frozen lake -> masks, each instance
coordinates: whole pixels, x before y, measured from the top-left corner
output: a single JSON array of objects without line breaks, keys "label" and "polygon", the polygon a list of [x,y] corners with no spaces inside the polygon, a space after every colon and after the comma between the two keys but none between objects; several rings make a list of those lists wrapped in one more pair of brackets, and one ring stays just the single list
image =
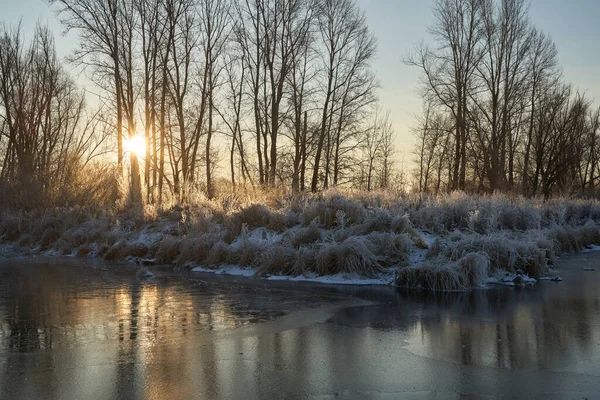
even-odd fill
[{"label": "frozen lake", "polygon": [[[246,278],[154,270],[154,279],[138,280],[135,267],[63,259],[10,261],[0,263],[0,399],[241,399],[414,398],[418,399],[535,397],[567,399],[600,398],[600,252],[577,255],[561,262],[557,268],[564,281],[559,283],[544,281],[529,289],[494,288],[466,293],[438,295],[401,291],[388,287],[344,287],[302,283],[258,281]],[[584,267],[596,268],[596,272],[583,272]]]}]

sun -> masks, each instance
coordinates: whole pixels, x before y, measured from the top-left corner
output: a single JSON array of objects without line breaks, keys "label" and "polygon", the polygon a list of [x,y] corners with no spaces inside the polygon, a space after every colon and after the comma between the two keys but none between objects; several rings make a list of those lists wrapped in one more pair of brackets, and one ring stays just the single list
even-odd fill
[{"label": "sun", "polygon": [[139,158],[145,157],[146,145],[144,137],[140,135],[136,135],[125,140],[124,145],[124,151],[134,153]]}]

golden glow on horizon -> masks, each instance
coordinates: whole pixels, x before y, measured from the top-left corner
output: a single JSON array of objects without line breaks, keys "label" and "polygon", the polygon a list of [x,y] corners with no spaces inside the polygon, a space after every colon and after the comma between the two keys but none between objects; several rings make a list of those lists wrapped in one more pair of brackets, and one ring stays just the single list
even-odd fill
[{"label": "golden glow on horizon", "polygon": [[124,149],[126,152],[130,152],[134,154],[139,158],[145,158],[146,145],[145,138],[140,135],[136,135],[124,141]]}]

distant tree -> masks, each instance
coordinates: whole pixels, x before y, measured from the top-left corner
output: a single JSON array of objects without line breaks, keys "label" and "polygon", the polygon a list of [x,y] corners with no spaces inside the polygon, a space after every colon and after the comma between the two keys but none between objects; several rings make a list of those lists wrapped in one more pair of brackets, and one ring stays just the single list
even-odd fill
[{"label": "distant tree", "polygon": [[[205,152],[207,197],[212,198],[214,194],[212,171],[213,165],[211,157],[212,151],[211,145],[215,127],[214,117],[217,88],[220,84],[219,79],[224,66],[224,54],[227,49],[227,44],[232,27],[230,8],[230,2],[222,0],[203,0],[199,6],[199,18],[201,25],[201,46],[204,56],[203,70],[201,74],[202,100],[201,113],[207,113],[206,120],[206,143]],[[192,160],[191,170],[192,176],[190,180],[194,180],[193,174],[198,146],[197,140],[194,144],[194,149],[191,156]],[[201,119],[206,118],[202,114]],[[203,124],[199,123],[198,128]]]},{"label": "distant tree", "polygon": [[370,63],[376,54],[376,40],[369,30],[364,13],[360,11],[353,0],[322,0],[318,6],[318,25],[321,43],[321,54],[324,79],[323,85],[324,91],[321,105],[322,113],[316,143],[316,148],[311,185],[311,189],[314,193],[319,187],[322,157],[325,149],[325,176],[322,180],[326,188],[328,184],[329,163],[333,164],[333,185],[338,184],[339,178],[343,133],[349,131],[350,120],[359,116],[363,109],[374,102],[375,79],[370,69]]},{"label": "distant tree", "polygon": [[[136,11],[133,2],[122,0],[47,0],[51,4],[58,4],[62,23],[69,30],[78,31],[80,41],[71,58],[75,63],[92,70],[90,76],[98,86],[106,90],[114,96],[116,107],[117,148],[118,168],[121,176],[123,172],[123,117],[126,121],[129,138],[136,136],[135,123],[135,100],[137,96],[134,78],[134,37],[136,22]],[[130,154],[131,170],[131,198],[134,203],[141,203],[141,186],[137,154]]]},{"label": "distant tree", "polygon": [[538,105],[545,86],[554,84],[557,76],[558,54],[556,46],[552,40],[542,32],[534,28],[531,33],[530,43],[531,50],[528,54],[527,68],[530,72],[529,93],[529,116],[523,163],[522,182],[522,192],[527,195],[530,194],[530,179],[531,151],[533,144],[536,117],[538,117]]},{"label": "distant tree", "polygon": [[476,70],[483,56],[480,45],[482,38],[482,24],[481,11],[483,3],[481,0],[435,0],[434,13],[435,22],[430,28],[430,32],[436,44],[436,48],[421,47],[416,54],[404,61],[409,65],[416,66],[422,70],[424,94],[429,99],[436,102],[450,112],[454,120],[454,139],[455,147],[453,161],[451,189],[465,189],[466,176],[468,132],[467,127],[467,120],[469,113],[469,95],[473,89]]},{"label": "distant tree", "polygon": [[60,195],[61,190],[70,185],[70,177],[77,173],[77,167],[83,167],[99,154],[105,137],[101,128],[106,126],[99,117],[101,112],[86,115],[84,97],[66,73],[57,56],[52,35],[48,29],[38,24],[30,44],[23,42],[20,26],[14,29],[3,27],[0,31],[0,157],[1,163],[0,182],[16,188],[11,200],[19,207],[41,205]]}]

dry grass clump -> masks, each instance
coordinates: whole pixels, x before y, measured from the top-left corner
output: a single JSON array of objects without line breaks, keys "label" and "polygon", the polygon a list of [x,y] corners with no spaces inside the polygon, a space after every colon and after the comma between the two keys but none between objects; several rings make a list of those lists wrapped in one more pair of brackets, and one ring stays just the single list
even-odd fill
[{"label": "dry grass clump", "polygon": [[294,223],[293,219],[288,219],[283,213],[275,211],[272,212],[268,207],[262,204],[251,204],[234,213],[227,219],[226,224],[228,229],[228,233],[225,238],[225,242],[232,243],[240,234],[244,226],[251,228],[257,228],[266,227],[274,231],[280,232]]},{"label": "dry grass clump", "polygon": [[279,244],[268,247],[262,254],[258,256],[256,268],[256,276],[275,275],[290,275],[295,276],[299,274],[295,269],[296,250],[288,245],[284,244]]},{"label": "dry grass clump", "polygon": [[295,225],[295,224],[292,218],[287,218],[285,214],[281,212],[275,211],[269,212],[269,218],[266,227],[271,230],[278,232],[283,232],[289,225],[287,224]]},{"label": "dry grass clump", "polygon": [[546,237],[542,237],[538,238],[536,242],[537,247],[541,249],[541,250],[545,252],[545,257],[549,265],[555,265],[557,261],[557,247],[556,243],[552,240]]},{"label": "dry grass clump", "polygon": [[125,250],[126,253],[124,258],[131,257],[142,258],[147,256],[148,254],[148,245],[147,247],[144,243],[136,242],[128,242],[126,247]]},{"label": "dry grass clump", "polygon": [[195,237],[188,238],[182,241],[177,262],[180,265],[190,262],[201,264],[205,263],[209,256],[210,251],[217,242],[221,241],[222,235],[216,234],[205,233]]},{"label": "dry grass clump", "polygon": [[119,227],[115,227],[111,229],[103,232],[98,240],[99,243],[108,245],[109,247],[113,245],[123,238],[124,234],[124,233]]},{"label": "dry grass clump", "polygon": [[115,261],[124,259],[126,255],[127,244],[126,240],[120,240],[114,244],[104,253],[103,258],[108,261]]},{"label": "dry grass clump", "polygon": [[567,227],[556,227],[549,232],[549,238],[553,240],[558,247],[559,252],[564,253],[572,253],[581,251],[585,246],[581,243],[581,238],[579,230],[577,228]]},{"label": "dry grass clump", "polygon": [[45,250],[46,250],[59,239],[61,235],[56,229],[52,228],[47,228],[42,235],[42,236],[39,242],[40,246],[40,250],[44,251]]},{"label": "dry grass clump", "polygon": [[146,245],[142,243],[138,242],[130,242],[123,239],[120,240],[112,246],[104,253],[103,258],[108,261],[118,261],[126,259],[128,257],[134,257],[138,258],[145,257],[148,253],[148,249]]},{"label": "dry grass clump", "polygon": [[181,222],[183,217],[183,212],[182,214],[183,209],[180,205],[175,205],[168,208],[161,209],[157,211],[157,218],[165,219],[172,222]]},{"label": "dry grass clump", "polygon": [[439,259],[431,260],[424,264],[416,267],[408,267],[399,269],[396,276],[396,285],[402,287],[435,291],[458,291],[467,290],[484,284],[488,276],[489,270],[489,261],[487,255],[480,253],[468,253],[459,259],[453,262],[443,259]]},{"label": "dry grass clump", "polygon": [[314,219],[307,227],[303,227],[299,229],[292,235],[291,240],[292,245],[297,248],[301,246],[311,244],[321,240],[322,236],[322,231],[318,225],[318,219]]},{"label": "dry grass clump", "polygon": [[365,207],[358,202],[344,197],[338,194],[333,194],[327,191],[323,197],[318,197],[311,199],[305,207],[303,214],[303,224],[307,225],[318,217],[323,228],[328,229],[333,228],[336,224],[347,226],[364,222],[366,214]]},{"label": "dry grass clump", "polygon": [[182,239],[166,235],[168,236],[164,236],[158,247],[158,249],[155,256],[155,260],[160,264],[172,264],[177,258],[181,250],[182,244]]},{"label": "dry grass clump", "polygon": [[180,219],[178,222],[177,234],[181,236],[188,235],[194,235],[204,233],[215,233],[223,230],[222,224],[224,220],[223,214],[208,207],[191,206],[187,206],[182,208],[179,212],[181,214]]},{"label": "dry grass clump", "polygon": [[401,198],[399,194],[392,191],[383,189],[370,191],[345,189],[347,190],[335,189],[330,189],[330,193],[336,193],[345,197],[351,198],[361,203],[366,207],[380,208],[385,209],[392,210],[400,206],[405,199]]},{"label": "dry grass clump", "polygon": [[502,269],[513,272],[519,269],[533,277],[537,277],[546,272],[549,262],[547,249],[539,247],[537,241],[520,237],[512,237],[506,234],[498,233],[491,235],[484,235],[474,234],[468,235],[456,234],[451,236],[449,241],[443,244],[439,242],[434,244],[428,253],[428,259],[439,257],[452,261],[457,261],[467,254],[477,252],[487,255],[491,272]]},{"label": "dry grass clump", "polygon": [[231,223],[237,227],[241,230],[242,225],[246,225],[253,228],[264,227],[268,225],[269,223],[271,211],[268,207],[262,204],[257,204],[255,203],[243,208],[238,212],[234,213],[231,217]]},{"label": "dry grass clump", "polygon": [[[225,209],[229,208],[230,210],[237,209],[252,202],[264,204],[271,208],[277,208],[281,207],[281,202],[290,192],[283,187],[265,187],[267,186],[254,187],[250,185],[239,184],[232,186],[230,181],[225,179],[214,181],[213,190],[215,197],[215,202],[224,203]],[[203,193],[199,193],[198,197],[205,197]]]},{"label": "dry grass clump", "polygon": [[0,234],[3,240],[9,241],[13,241],[18,240],[21,235],[23,230],[21,218],[21,213],[15,213],[4,211],[0,219]]},{"label": "dry grass clump", "polygon": [[600,225],[590,221],[582,226],[576,227],[562,226],[556,227],[550,230],[548,235],[550,239],[556,243],[559,252],[565,252],[569,253],[574,252],[578,252],[591,245],[595,245],[600,244]]},{"label": "dry grass clump", "polygon": [[76,257],[82,258],[86,257],[92,252],[92,248],[88,245],[83,245],[79,247],[78,247],[75,253],[76,255]]},{"label": "dry grass clump", "polygon": [[579,228],[581,240],[582,244],[586,247],[593,245],[600,245],[600,226],[596,223],[590,221]]},{"label": "dry grass clump", "polygon": [[[86,233],[86,237],[80,240],[76,240],[72,248],[73,249],[84,243],[91,243],[103,230],[107,229],[106,225],[110,224],[111,212],[81,207],[37,209],[29,211],[5,211],[0,219],[0,234],[3,240],[15,241],[23,235],[28,237],[29,245],[39,245],[41,250],[46,250],[54,245],[69,246],[70,238],[67,232],[71,234],[75,230]],[[95,230],[94,225],[99,225]]]},{"label": "dry grass clump", "polygon": [[33,246],[35,243],[34,238],[29,234],[24,234],[18,238],[18,242],[19,246]]},{"label": "dry grass clump", "polygon": [[250,235],[246,226],[244,226],[239,236],[229,247],[229,260],[233,263],[245,267],[254,266],[258,257],[264,252],[268,244],[261,240],[257,240]]},{"label": "dry grass clump", "polygon": [[556,197],[543,202],[540,207],[545,218],[545,226],[559,225],[563,226],[568,225],[576,226],[585,224],[589,221],[600,222],[600,202],[595,199],[575,199],[563,197]]},{"label": "dry grass clump", "polygon": [[516,231],[537,230],[541,228],[541,215],[538,210],[536,210],[530,202],[526,202],[523,200],[519,203],[507,204],[500,209],[498,217],[498,228],[501,229]]},{"label": "dry grass clump", "polygon": [[409,208],[411,219],[418,227],[437,234],[444,234],[455,230],[472,231],[482,234],[489,234],[504,230],[515,231],[522,231],[541,228],[545,221],[540,200],[530,200],[520,197],[511,197],[499,194],[488,196],[469,196],[463,193],[456,192],[451,194],[425,198],[413,203]]},{"label": "dry grass clump", "polygon": [[377,256],[381,257],[380,264],[387,266],[406,266],[409,262],[409,256],[413,243],[410,237],[406,234],[397,234],[390,232],[373,232],[365,237],[367,240],[373,244],[373,251]]},{"label": "dry grass clump", "polygon": [[417,207],[409,209],[410,220],[419,228],[438,234],[444,234],[452,231],[456,229],[467,229],[470,214],[475,208],[472,199],[465,194],[459,192],[455,192],[449,195],[440,195],[436,197],[427,197],[418,203]]},{"label": "dry grass clump", "polygon": [[229,245],[220,239],[219,241],[215,242],[209,251],[207,257],[203,263],[207,266],[214,267],[219,265],[228,263],[231,259],[230,258]]},{"label": "dry grass clump", "polygon": [[395,233],[402,233],[414,231],[413,224],[412,224],[408,215],[398,215],[393,218],[390,225],[390,230]]},{"label": "dry grass clump", "polygon": [[229,250],[229,257],[232,263],[245,267],[248,267],[256,265],[258,259],[262,253],[266,250],[265,246],[254,241],[247,240],[243,240],[235,249],[233,245],[230,245]]},{"label": "dry grass clump", "polygon": [[296,276],[301,275],[305,275],[312,272],[316,272],[316,252],[314,246],[306,246],[298,249],[295,256],[294,263],[292,267],[293,274]]},{"label": "dry grass clump", "polygon": [[527,230],[540,229],[542,217],[539,209],[533,201],[520,197],[510,197],[500,194],[496,194],[489,196],[473,197],[471,201],[471,207],[468,224],[468,229],[481,234],[490,234],[495,232],[504,230],[513,231],[523,231]]},{"label": "dry grass clump", "polygon": [[[418,247],[423,248],[427,248],[427,246],[422,238],[413,227],[409,219],[408,215],[394,215],[390,212],[386,210],[375,210],[369,212],[362,223],[355,224],[347,227],[343,224],[338,224],[342,227],[334,231],[333,236],[336,241],[340,242],[350,237],[367,235],[378,232],[401,234],[407,234]],[[340,217],[345,217],[345,214]]]},{"label": "dry grass clump", "polygon": [[[344,230],[346,237],[363,235],[378,231],[384,232],[392,230],[392,224],[395,219],[389,211],[385,210],[376,210],[376,211],[368,213],[365,217],[363,222],[355,224],[349,226]],[[401,224],[396,224],[395,228],[402,228]]]},{"label": "dry grass clump", "polygon": [[382,264],[384,257],[376,254],[377,248],[372,242],[364,237],[351,237],[341,242],[334,242],[321,244],[315,258],[315,264],[316,272],[321,275],[332,275],[340,273],[352,273],[367,277],[374,278],[384,271]]},{"label": "dry grass clump", "polygon": [[79,226],[66,230],[61,237],[61,241],[64,241],[68,245],[74,248],[95,242],[101,239],[105,233],[109,232],[110,239],[109,240],[111,245],[115,243],[121,235],[121,233],[117,231],[112,231],[111,221],[107,219],[96,219],[87,221]]}]

